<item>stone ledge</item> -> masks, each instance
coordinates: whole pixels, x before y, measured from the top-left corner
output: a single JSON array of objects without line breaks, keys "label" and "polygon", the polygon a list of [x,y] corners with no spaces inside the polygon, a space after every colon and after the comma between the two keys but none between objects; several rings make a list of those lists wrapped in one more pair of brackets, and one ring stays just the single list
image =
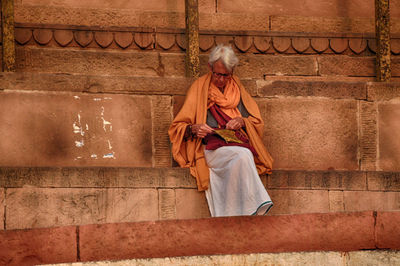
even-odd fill
[{"label": "stone ledge", "polygon": [[400,237],[398,227],[400,220],[399,212],[369,212],[288,215],[257,217],[251,216],[202,219],[160,221],[154,222],[122,223],[42,229],[0,231],[0,261],[15,265],[22,262],[26,265],[32,265],[36,263],[50,263],[83,261],[118,260],[140,258],[154,258],[224,254],[239,254],[320,251],[339,251],[346,252],[369,249],[383,249],[400,250]]},{"label": "stone ledge", "polygon": [[[147,95],[169,95],[184,96],[193,81],[191,78],[179,77],[162,77],[99,75],[91,75],[52,73],[12,72],[2,72],[0,75],[0,91],[14,90],[27,91],[43,91],[64,92],[101,93]],[[312,77],[284,77],[272,76],[265,79],[245,78],[241,79],[242,82],[253,97],[259,98],[282,97],[324,97],[336,99],[351,99],[375,101],[381,101],[394,99],[400,97],[400,82],[379,83],[359,78],[348,80],[340,78],[321,80],[321,78],[315,79]]]},{"label": "stone ledge", "polygon": [[366,250],[362,251],[342,252],[333,251],[329,252],[324,251],[314,252],[296,252],[243,254],[227,255],[214,255],[177,257],[136,259],[117,261],[83,262],[68,264],[58,264],[53,266],[91,266],[95,265],[102,266],[122,266],[139,265],[143,266],[164,265],[184,266],[189,265],[228,265],[232,266],[263,265],[303,265],[318,266],[322,265],[329,266],[347,266],[370,265],[379,265],[383,263],[387,265],[396,265],[400,264],[400,251],[374,250]]},{"label": "stone ledge", "polygon": [[77,228],[70,226],[68,227],[24,230],[18,230],[8,231],[0,230],[0,265],[34,265],[48,263],[77,262]]},{"label": "stone ledge", "polygon": [[[131,168],[121,167],[66,167],[62,168],[46,167],[0,167],[0,188],[21,188],[25,187],[48,188],[174,188],[185,188],[196,189],[196,184],[195,179],[190,175],[189,170],[177,167],[169,168],[147,168],[135,167]],[[292,170],[275,170],[271,176],[260,176],[268,189],[295,189],[365,191],[400,191],[399,172],[363,171],[314,171]]]}]

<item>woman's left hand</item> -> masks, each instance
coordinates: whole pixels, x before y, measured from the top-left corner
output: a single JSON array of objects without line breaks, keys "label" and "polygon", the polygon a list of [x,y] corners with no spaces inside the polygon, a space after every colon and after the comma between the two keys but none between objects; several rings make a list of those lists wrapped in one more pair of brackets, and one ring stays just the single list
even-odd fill
[{"label": "woman's left hand", "polygon": [[245,126],[245,125],[244,121],[242,117],[236,117],[232,119],[226,124],[226,129],[236,130],[240,129],[240,128]]}]

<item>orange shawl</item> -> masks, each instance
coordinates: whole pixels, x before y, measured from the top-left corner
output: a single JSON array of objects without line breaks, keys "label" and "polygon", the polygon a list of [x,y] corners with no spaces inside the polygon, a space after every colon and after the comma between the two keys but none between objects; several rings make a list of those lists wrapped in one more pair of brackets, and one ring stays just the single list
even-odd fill
[{"label": "orange shawl", "polygon": [[[207,190],[209,183],[209,170],[204,155],[204,149],[200,138],[184,141],[183,138],[185,134],[186,127],[190,124],[206,124],[208,92],[211,81],[211,73],[208,73],[195,81],[190,88],[187,93],[185,101],[181,109],[173,121],[168,132],[172,145],[172,153],[175,160],[181,167],[190,167],[190,172],[196,179],[199,191]],[[250,143],[255,149],[258,155],[255,159],[258,174],[271,173],[273,160],[263,144],[262,137],[264,124],[258,107],[256,103],[240,82],[237,76],[233,76],[233,79],[240,88],[241,99],[250,116],[247,118],[243,118],[246,126],[246,131],[249,137]]]}]

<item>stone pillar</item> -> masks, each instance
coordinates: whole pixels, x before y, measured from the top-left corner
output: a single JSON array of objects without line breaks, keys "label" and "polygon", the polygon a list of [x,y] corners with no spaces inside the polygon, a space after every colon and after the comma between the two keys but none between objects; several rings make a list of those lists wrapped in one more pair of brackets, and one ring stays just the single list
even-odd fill
[{"label": "stone pillar", "polygon": [[199,19],[198,4],[198,0],[185,0],[185,8],[186,30],[186,51],[185,66],[186,76],[191,77],[195,77],[195,78],[199,77]]},{"label": "stone pillar", "polygon": [[376,54],[376,61],[377,81],[390,81],[391,75],[391,71],[390,62],[391,64],[390,55],[391,51],[390,44],[390,23],[389,4],[389,0],[375,0],[375,14],[376,36],[377,47]]},{"label": "stone pillar", "polygon": [[6,72],[10,72],[15,71],[16,67],[15,66],[15,53],[14,20],[14,0],[1,0],[1,11],[2,17],[1,15],[2,37],[2,71]]}]

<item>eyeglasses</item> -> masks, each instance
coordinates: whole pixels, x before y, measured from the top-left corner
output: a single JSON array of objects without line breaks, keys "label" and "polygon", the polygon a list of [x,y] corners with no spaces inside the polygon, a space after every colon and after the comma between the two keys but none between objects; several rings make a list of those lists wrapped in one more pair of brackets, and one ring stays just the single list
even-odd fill
[{"label": "eyeglasses", "polygon": [[230,73],[225,74],[227,73],[220,73],[212,71],[212,74],[217,78],[221,78],[226,79],[230,78],[232,74]]}]

